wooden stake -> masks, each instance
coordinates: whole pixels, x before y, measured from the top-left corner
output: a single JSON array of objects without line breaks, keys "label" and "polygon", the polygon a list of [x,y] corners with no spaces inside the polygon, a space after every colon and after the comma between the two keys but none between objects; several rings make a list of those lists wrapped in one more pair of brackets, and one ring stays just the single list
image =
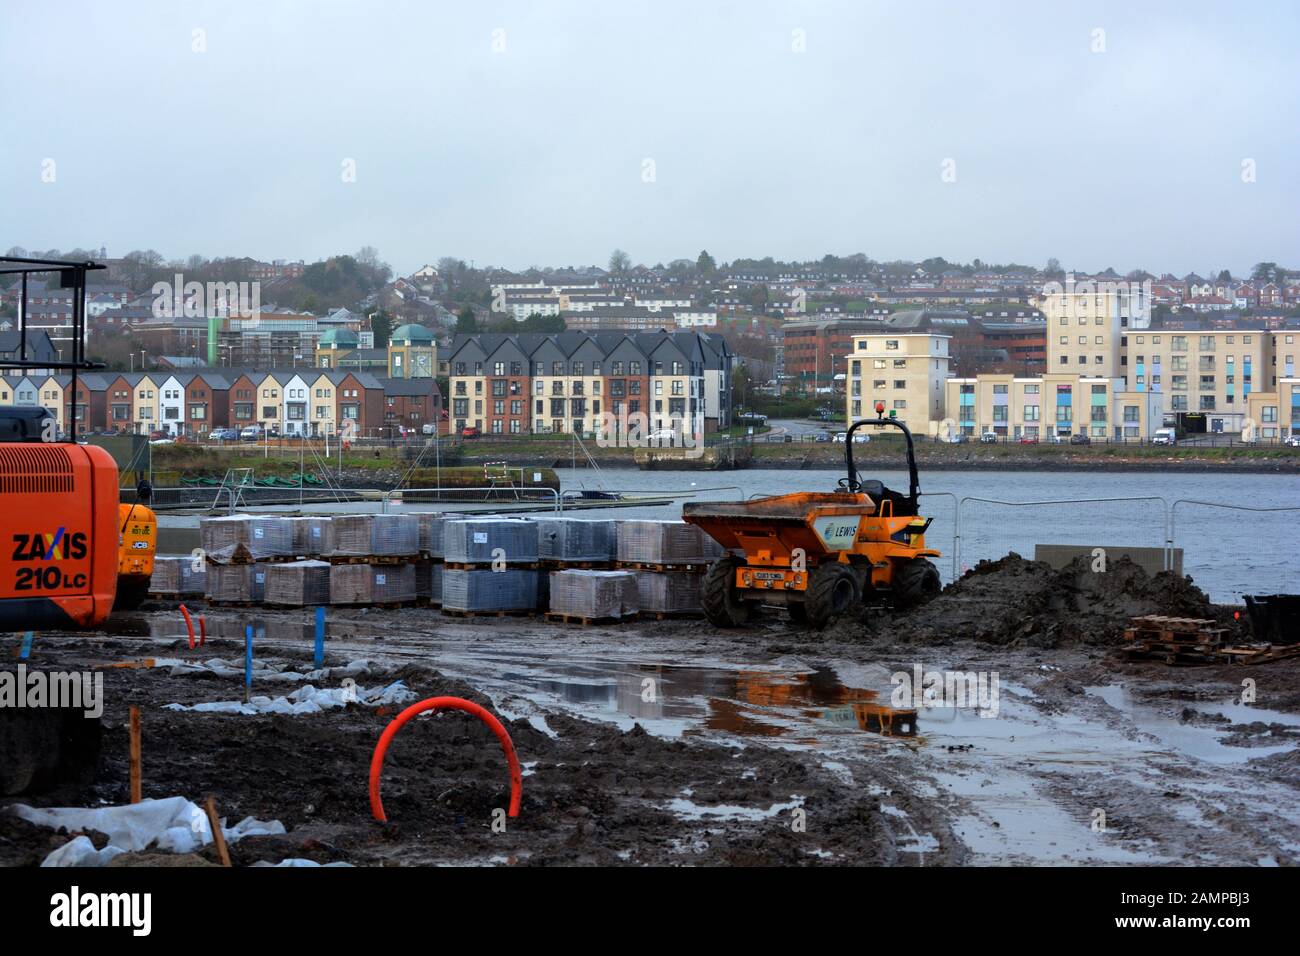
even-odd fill
[{"label": "wooden stake", "polygon": [[214,797],[209,796],[205,802],[205,806],[213,836],[214,843],[222,866],[227,867],[232,866],[227,846],[217,813]]},{"label": "wooden stake", "polygon": [[131,706],[129,710],[130,720],[130,781],[131,803],[136,804],[140,803],[142,799],[141,762],[141,720],[139,706]]}]

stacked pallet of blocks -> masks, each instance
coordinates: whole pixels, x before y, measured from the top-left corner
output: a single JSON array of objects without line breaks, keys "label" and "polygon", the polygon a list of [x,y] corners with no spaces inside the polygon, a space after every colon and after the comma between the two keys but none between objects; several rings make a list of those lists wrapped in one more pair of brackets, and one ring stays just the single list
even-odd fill
[{"label": "stacked pallet of blocks", "polygon": [[299,557],[316,559],[329,555],[333,550],[333,523],[331,518],[327,516],[286,517],[291,531],[291,538],[294,554]]},{"label": "stacked pallet of blocks", "polygon": [[546,517],[531,519],[538,525],[538,554],[543,567],[565,569],[581,568],[604,569],[611,568],[616,555],[617,537],[615,520],[588,520]]},{"label": "stacked pallet of blocks", "polygon": [[208,557],[224,555],[242,546],[255,561],[268,560],[286,560],[295,557],[292,526],[283,518],[277,516],[231,515],[230,516],[200,519],[200,546]]},{"label": "stacked pallet of blocks", "polygon": [[205,596],[211,603],[242,605],[261,603],[264,599],[266,575],[269,565],[265,563],[239,563],[225,564],[209,563],[205,577]]},{"label": "stacked pallet of blocks", "polygon": [[637,616],[639,608],[639,590],[635,572],[610,570],[574,569],[550,571],[548,620],[587,624],[618,621]]},{"label": "stacked pallet of blocks", "polygon": [[532,612],[539,607],[538,527],[536,522],[510,518],[474,518],[442,522],[445,564],[442,577],[442,606],[444,613],[466,616]]},{"label": "stacked pallet of blocks", "polygon": [[272,564],[295,560],[292,527],[285,518],[276,516],[232,515],[223,517],[201,519],[199,525],[201,547],[205,558],[204,593],[210,602],[243,605],[258,603],[263,600],[267,568]]},{"label": "stacked pallet of blocks", "polygon": [[156,555],[148,592],[163,597],[181,597],[204,594],[206,585],[206,565],[191,556],[177,557]]},{"label": "stacked pallet of blocks", "polygon": [[330,590],[331,566],[328,562],[311,559],[306,559],[285,563],[268,565],[265,572],[264,603],[294,607],[315,606],[329,604],[331,595]]},{"label": "stacked pallet of blocks", "polygon": [[627,520],[618,522],[616,567],[637,573],[640,613],[651,616],[693,616],[701,614],[700,589],[703,575],[711,563],[723,554],[722,546],[697,527],[680,521]]},{"label": "stacked pallet of blocks", "polygon": [[414,564],[346,563],[331,565],[329,569],[330,604],[397,605],[413,602],[416,597],[416,569]]},{"label": "stacked pallet of blocks", "polygon": [[414,562],[419,556],[419,523],[415,515],[361,515],[339,515],[333,519],[333,550],[330,554],[330,598],[332,604],[370,604],[393,605],[413,602],[416,597],[416,576]]}]

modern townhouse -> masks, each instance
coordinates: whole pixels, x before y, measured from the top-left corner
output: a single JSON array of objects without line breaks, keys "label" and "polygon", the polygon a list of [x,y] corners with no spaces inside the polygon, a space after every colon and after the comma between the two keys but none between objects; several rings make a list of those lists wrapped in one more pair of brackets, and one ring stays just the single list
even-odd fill
[{"label": "modern townhouse", "polygon": [[685,422],[690,429],[727,427],[730,423],[730,387],[731,356],[721,336],[690,332],[600,332],[592,334],[572,332],[554,333],[456,335],[448,351],[449,385],[448,406],[451,428],[475,427],[488,434],[547,433],[601,434],[607,432],[643,434]]}]

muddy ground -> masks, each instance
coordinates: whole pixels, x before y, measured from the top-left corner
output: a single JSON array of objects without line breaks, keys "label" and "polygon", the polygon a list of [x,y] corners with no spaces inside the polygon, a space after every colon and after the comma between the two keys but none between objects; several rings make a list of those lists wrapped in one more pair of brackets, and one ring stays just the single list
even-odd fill
[{"label": "muddy ground", "polygon": [[[978,567],[929,606],[906,616],[877,612],[816,635],[772,613],[756,628],[732,633],[693,619],[580,628],[523,618],[455,620],[428,608],[330,610],[326,665],[368,662],[354,677],[363,688],[403,681],[416,697],[464,696],[502,715],[525,769],[521,815],[494,831],[493,812],[510,801],[505,761],[493,735],[475,719],[456,713],[412,721],[390,747],[382,782],[388,825],[371,820],[365,780],[374,743],[397,708],[350,707],[306,715],[232,715],[163,709],[163,705],[242,700],[242,633],[253,623],[259,664],[299,672],[310,669],[312,612],[208,609],[208,647],[190,651],[175,606],[156,604],[115,620],[106,634],[38,636],[28,665],[58,670],[157,658],[231,663],[226,674],[107,668],[100,758],[92,775],[40,793],[0,798],[0,805],[87,806],[124,803],[128,797],[127,707],[144,712],[144,796],[213,797],[230,824],[248,815],[285,824],[287,836],[247,838],[231,847],[236,865],[293,858],[359,864],[802,864],[933,865],[980,863],[1295,864],[1300,858],[1300,757],[1300,660],[1256,666],[1178,667],[1122,661],[1115,649],[1131,613],[1206,613],[1238,627],[1229,608],[1213,608],[1188,582],[1117,565],[1102,578],[1010,558]],[[892,708],[893,679],[918,667],[998,675],[995,713],[981,717],[974,706],[925,708],[913,720]],[[69,838],[0,811],[0,864],[35,865]],[[253,693],[281,696],[302,685],[260,674]],[[158,863],[157,855],[127,854],[114,864]],[[1245,680],[1253,681],[1254,702],[1241,703]],[[181,862],[213,862],[212,849]],[[338,671],[317,684],[338,687]]]}]

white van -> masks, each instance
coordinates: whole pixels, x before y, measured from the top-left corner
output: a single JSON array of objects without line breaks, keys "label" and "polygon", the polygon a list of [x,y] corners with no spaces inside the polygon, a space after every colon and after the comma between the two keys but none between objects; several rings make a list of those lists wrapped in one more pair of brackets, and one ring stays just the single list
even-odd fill
[{"label": "white van", "polygon": [[1173,428],[1161,428],[1156,430],[1151,440],[1152,445],[1164,445],[1173,446],[1177,444],[1176,435],[1176,430]]}]

